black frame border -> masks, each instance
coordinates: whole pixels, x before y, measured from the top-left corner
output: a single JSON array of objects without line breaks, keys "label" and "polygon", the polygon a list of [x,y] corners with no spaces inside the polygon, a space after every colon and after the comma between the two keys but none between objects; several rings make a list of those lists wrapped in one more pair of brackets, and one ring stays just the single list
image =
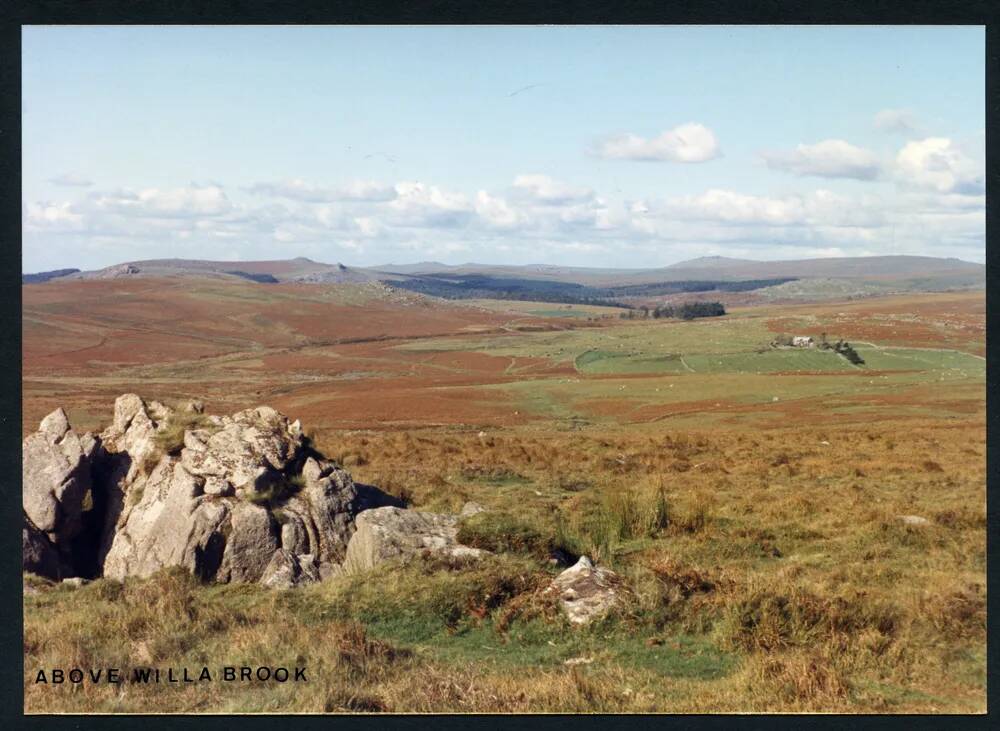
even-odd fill
[{"label": "black frame border", "polygon": [[[226,716],[23,716],[23,633],[18,536],[21,518],[17,513],[20,490],[19,451],[21,420],[21,148],[21,25],[185,25],[274,24],[399,25],[502,24],[509,25],[666,24],[754,25],[983,25],[986,33],[986,190],[997,189],[1000,159],[995,142],[1000,116],[1000,4],[986,0],[706,0],[698,5],[670,5],[654,0],[551,0],[545,4],[514,0],[472,3],[459,0],[427,0],[417,3],[394,0],[354,0],[333,3],[316,0],[95,0],[0,0],[0,242],[0,357],[5,366],[0,374],[0,444],[11,446],[0,450],[0,640],[7,661],[0,664],[0,709],[9,726],[34,728],[131,727],[137,719],[165,728],[231,727],[233,719]],[[431,723],[442,728],[485,729],[509,724],[524,727],[627,729],[643,723],[684,728],[904,728],[911,731],[949,727],[990,728],[997,711],[981,716],[810,716],[806,715],[704,716],[655,716],[643,717],[590,715],[466,716],[297,716],[294,723],[313,728],[333,723],[342,728],[392,727],[417,730]],[[1000,609],[997,547],[1000,542],[998,480],[1000,417],[996,408],[1000,399],[1000,332],[996,328],[1000,299],[1000,251],[990,245],[999,220],[996,202],[988,195],[986,212],[988,563],[988,627],[1000,626]],[[987,643],[988,707],[995,710],[1000,702],[996,678],[1000,667],[1000,640]],[[269,728],[276,719],[270,716],[240,716],[239,724],[248,729]]]}]

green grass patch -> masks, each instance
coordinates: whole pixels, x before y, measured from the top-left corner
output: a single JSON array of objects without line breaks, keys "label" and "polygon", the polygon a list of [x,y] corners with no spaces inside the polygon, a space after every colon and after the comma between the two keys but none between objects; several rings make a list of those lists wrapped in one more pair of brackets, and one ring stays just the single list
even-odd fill
[{"label": "green grass patch", "polygon": [[911,348],[880,348],[859,345],[854,347],[864,360],[866,368],[884,370],[950,370],[962,372],[971,377],[975,377],[985,375],[985,360],[970,354],[952,350],[930,350]]}]

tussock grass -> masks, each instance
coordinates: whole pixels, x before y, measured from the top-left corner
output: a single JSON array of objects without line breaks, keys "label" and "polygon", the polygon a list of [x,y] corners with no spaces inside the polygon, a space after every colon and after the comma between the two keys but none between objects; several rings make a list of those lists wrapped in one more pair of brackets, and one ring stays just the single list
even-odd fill
[{"label": "tussock grass", "polygon": [[526,521],[518,518],[507,512],[488,511],[465,518],[460,522],[457,539],[462,544],[496,553],[511,553],[531,556],[544,561],[557,550],[565,550],[563,543],[558,536],[548,533]]},{"label": "tussock grass", "polygon": [[669,526],[667,490],[661,481],[647,481],[636,485],[608,484],[599,489],[582,493],[567,502],[561,513],[560,532],[571,551],[578,554],[586,554],[599,560],[612,560],[621,544],[638,539],[654,538]]},{"label": "tussock grass", "polygon": [[161,454],[174,455],[179,453],[184,445],[184,436],[187,431],[202,428],[210,428],[211,424],[205,415],[192,411],[177,409],[168,418],[166,424],[154,435],[154,442]]},{"label": "tussock grass", "polygon": [[872,628],[885,637],[893,637],[899,622],[898,613],[890,604],[876,604],[859,593],[849,598],[840,596],[832,598],[818,596],[806,590],[796,589],[784,594],[767,589],[758,589],[731,604],[720,630],[724,642],[734,649],[750,652],[757,650],[769,651],[794,646],[808,646],[839,636],[849,636]]},{"label": "tussock grass", "polygon": [[845,707],[850,685],[844,673],[827,657],[821,654],[806,651],[788,653],[782,656],[764,655],[754,657],[745,665],[738,682],[752,701],[754,710],[759,710],[777,702],[784,708],[797,711],[831,710]]},{"label": "tussock grass", "polygon": [[255,504],[264,506],[273,511],[277,511],[286,502],[305,487],[305,479],[300,473],[299,475],[283,476],[267,485],[265,489],[249,493],[246,499]]}]

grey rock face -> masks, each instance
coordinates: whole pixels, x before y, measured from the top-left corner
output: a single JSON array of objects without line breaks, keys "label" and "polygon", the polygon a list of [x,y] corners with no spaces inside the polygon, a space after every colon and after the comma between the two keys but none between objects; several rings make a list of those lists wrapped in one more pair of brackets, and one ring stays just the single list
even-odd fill
[{"label": "grey rock face", "polygon": [[313,555],[297,555],[281,548],[273,553],[272,557],[266,568],[260,581],[261,584],[270,588],[288,589],[304,584],[320,581],[320,574]]},{"label": "grey rock face", "polygon": [[[79,436],[71,429],[65,411],[57,409],[42,420],[38,431],[28,436],[22,443],[22,505],[27,521],[48,540],[66,563],[71,561],[71,542],[83,531],[83,520],[87,499],[92,487],[92,460],[99,447],[97,440],[90,433]],[[30,542],[33,547],[38,543],[32,534]]]},{"label": "grey rock face", "polygon": [[259,407],[221,418],[221,427],[213,432],[206,429],[196,430],[190,433],[194,438],[186,444],[181,456],[185,466],[193,475],[224,477],[236,488],[260,490],[268,488],[267,478],[286,468],[291,460],[298,456],[303,446],[301,435],[290,432],[287,418],[268,407]]},{"label": "grey rock face", "polygon": [[165,566],[182,565],[205,580],[253,582],[261,580],[277,551],[284,550],[292,557],[282,565],[296,565],[301,555],[310,555],[309,569],[297,568],[292,572],[296,582],[325,566],[328,572],[342,560],[353,529],[358,500],[351,477],[332,462],[307,454],[300,427],[270,407],[251,408],[231,416],[206,417],[183,435],[183,445],[175,455],[162,455],[149,474],[131,467],[137,460],[126,450],[133,448],[148,462],[146,444],[155,445],[155,435],[170,418],[170,410],[125,395],[116,402],[115,420],[106,435],[113,448],[124,449],[129,467],[120,478],[122,505],[103,562],[104,575],[116,578],[132,575],[146,576]]},{"label": "grey rock face", "polygon": [[101,435],[101,442],[107,452],[127,455],[128,461],[123,466],[126,471],[121,477],[130,482],[134,480],[150,459],[156,455],[158,449],[154,439],[158,430],[162,428],[170,412],[167,408],[157,402],[151,402],[148,406],[137,394],[124,394],[115,400],[113,422]]},{"label": "grey rock face", "polygon": [[349,473],[335,467],[334,463],[323,460],[320,464],[318,477],[313,471],[303,473],[307,486],[302,490],[300,499],[289,505],[289,513],[298,515],[310,529],[309,552],[315,555],[320,563],[338,563],[343,560],[348,543],[354,530],[354,519],[357,512],[356,506],[357,492]]},{"label": "grey rock face", "polygon": [[233,506],[229,526],[229,535],[219,570],[214,578],[219,581],[259,582],[274,553],[279,549],[278,531],[276,523],[268,510],[259,506],[239,501]]},{"label": "grey rock face", "polygon": [[309,534],[307,531],[304,519],[299,515],[294,513],[292,514],[285,513],[284,517],[285,521],[281,526],[280,541],[283,549],[293,554],[307,553],[310,547]]},{"label": "grey rock face", "polygon": [[356,529],[348,545],[343,567],[346,572],[358,572],[368,570],[385,561],[396,559],[408,559],[427,551],[434,554],[457,558],[480,558],[488,552],[459,544],[456,537],[458,528],[458,516],[415,511],[392,507],[381,507],[359,513],[355,520]]},{"label": "grey rock face", "polygon": [[205,578],[211,578],[220,565],[223,546],[220,535],[230,516],[229,506],[205,501],[201,494],[200,482],[186,471],[177,458],[164,458],[148,477],[141,478],[141,484],[129,486],[130,501],[141,495],[135,504],[127,506],[121,517],[103,565],[104,576],[121,580],[126,576],[147,576],[166,566],[180,565]]}]

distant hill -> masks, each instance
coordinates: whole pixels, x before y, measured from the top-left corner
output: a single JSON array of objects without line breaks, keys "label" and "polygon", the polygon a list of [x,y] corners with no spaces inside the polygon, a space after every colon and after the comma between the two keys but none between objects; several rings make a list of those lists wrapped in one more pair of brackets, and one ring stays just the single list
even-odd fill
[{"label": "distant hill", "polygon": [[180,259],[161,259],[129,262],[93,271],[62,270],[21,275],[25,284],[60,279],[112,279],[148,276],[192,276],[251,280],[263,284],[291,282],[329,284],[380,281],[402,289],[450,299],[486,298],[591,303],[609,302],[636,303],[658,297],[696,293],[752,293],[756,300],[828,298],[835,296],[862,296],[880,293],[984,289],[985,266],[957,259],[914,256],[888,256],[761,261],[714,256],[694,259],[655,269],[590,268],[549,265],[447,265],[436,262],[362,267],[323,263],[306,258],[257,261],[211,261]]},{"label": "distant hill", "polygon": [[438,275],[461,276],[481,275],[502,278],[536,279],[598,287],[616,287],[630,285],[649,285],[658,283],[714,280],[731,282],[780,279],[842,279],[891,284],[900,290],[929,291],[944,289],[985,287],[985,266],[957,259],[901,255],[891,256],[828,258],[776,261],[759,261],[716,256],[693,259],[658,268],[640,269],[590,268],[543,265],[481,265],[472,263],[453,266],[430,263],[409,268],[385,266],[374,267],[369,270],[389,279],[398,276],[425,276]]},{"label": "distant hill", "polygon": [[703,260],[684,262],[660,269],[643,272],[643,277],[663,277],[666,281],[704,278],[708,271],[714,279],[733,280],[781,278],[810,279],[846,279],[850,280],[898,282],[905,289],[911,288],[904,281],[910,279],[923,279],[930,289],[958,286],[985,286],[985,267],[980,264],[953,259],[911,256],[874,256],[876,257],[826,258],[777,261],[759,261],[717,258],[708,263]]},{"label": "distant hill", "polygon": [[22,274],[22,284],[31,283],[41,283],[80,272],[80,270],[75,268],[68,268],[35,273]]},{"label": "distant hill", "polygon": [[954,258],[902,256],[889,256],[826,258],[778,261],[760,261],[733,259],[722,257],[706,257],[672,265],[664,270],[685,271],[710,269],[717,275],[723,274],[731,278],[762,277],[897,279],[940,274],[944,272],[985,275],[985,267],[980,264],[967,262]]},{"label": "distant hill", "polygon": [[740,259],[721,256],[705,256],[668,265],[666,269],[676,268],[681,269],[713,269],[713,270],[742,265],[760,263],[753,260]]},{"label": "distant hill", "polygon": [[363,269],[337,264],[320,263],[304,257],[287,260],[240,261],[216,261],[177,259],[163,259],[128,262],[98,270],[82,272],[72,275],[77,279],[103,279],[142,276],[202,276],[246,279],[263,283],[296,282],[331,283],[376,281],[379,277]]},{"label": "distant hill", "polygon": [[470,263],[455,265],[433,264],[429,263],[407,267],[389,265],[373,267],[369,270],[388,279],[398,278],[402,275],[409,276],[471,276],[476,275],[503,278],[529,279],[600,286],[624,283],[632,283],[645,274],[657,270],[576,267],[553,265],[497,265]]}]

